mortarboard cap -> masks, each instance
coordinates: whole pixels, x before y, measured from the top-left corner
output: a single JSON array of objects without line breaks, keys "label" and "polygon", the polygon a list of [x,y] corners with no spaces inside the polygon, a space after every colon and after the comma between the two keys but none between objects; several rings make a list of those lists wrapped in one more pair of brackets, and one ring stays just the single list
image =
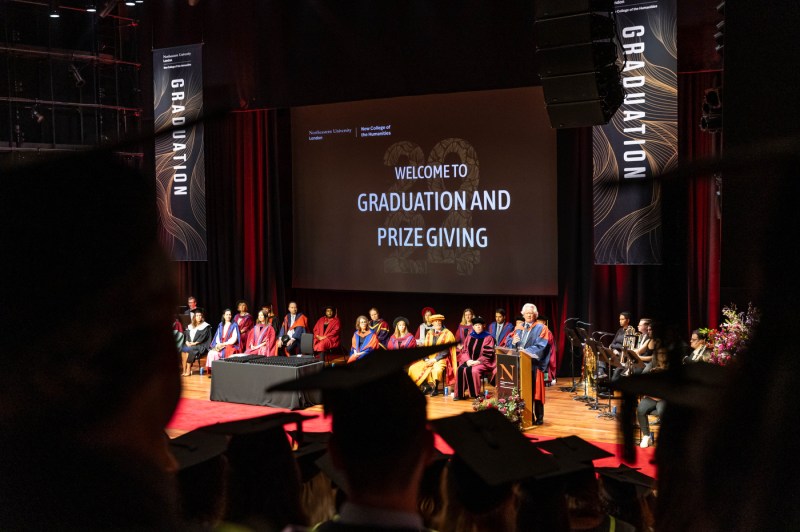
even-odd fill
[{"label": "mortarboard cap", "polygon": [[590,462],[594,460],[615,456],[613,454],[598,447],[577,436],[572,435],[541,442],[536,442],[535,446],[550,453],[558,459],[582,463]]},{"label": "mortarboard cap", "polygon": [[637,395],[648,395],[666,400],[670,404],[679,405],[685,407],[705,407],[718,397],[725,386],[726,371],[720,366],[713,364],[697,363],[687,365],[664,371],[655,372],[623,378],[611,384],[612,387],[628,394]]},{"label": "mortarboard cap", "polygon": [[486,322],[485,321],[483,317],[478,316],[474,318],[473,318],[472,322],[473,326],[475,324],[481,324],[485,325]]},{"label": "mortarboard cap", "polygon": [[433,428],[453,449],[456,454],[490,487],[540,476],[557,471],[557,464],[553,458],[544,454],[496,409],[487,409],[478,412],[461,414],[457,416],[437,419],[430,422]]},{"label": "mortarboard cap", "polygon": [[226,435],[207,432],[201,429],[197,429],[170,440],[169,445],[170,452],[172,453],[178,464],[179,470],[183,470],[215,458],[225,452],[228,446],[229,439]]},{"label": "mortarboard cap", "polygon": [[332,460],[330,453],[325,453],[314,462],[318,469],[330,478],[332,483],[342,490],[345,494],[349,494],[348,481],[343,471],[335,466]]},{"label": "mortarboard cap", "polygon": [[409,329],[410,327],[410,323],[408,319],[402,316],[399,316],[394,319],[392,327],[394,331],[394,329],[396,329],[398,322],[402,321],[406,323],[406,328]]},{"label": "mortarboard cap", "polygon": [[[318,441],[314,441],[301,446],[296,449],[293,454],[298,466],[300,473],[301,481],[306,482],[316,475],[320,468],[314,462],[324,454],[328,452],[328,446],[326,442]],[[331,433],[326,433],[329,437]]]},{"label": "mortarboard cap", "polygon": [[293,380],[277,384],[268,388],[267,392],[280,391],[297,391],[318,389],[325,391],[339,391],[350,390],[382,379],[402,370],[407,364],[447,349],[457,344],[451,343],[434,346],[426,346],[409,349],[391,350],[376,350],[359,360],[350,364],[325,368],[318,372]]},{"label": "mortarboard cap", "polygon": [[629,467],[621,463],[618,467],[602,467],[596,468],[597,473],[603,477],[615,481],[640,487],[647,489],[653,488],[655,482],[654,478],[640,472],[638,469]]},{"label": "mortarboard cap", "polygon": [[283,430],[284,425],[295,422],[298,426],[298,431],[303,421],[307,419],[311,419],[315,416],[307,416],[293,412],[280,412],[263,416],[215,424],[203,427],[198,430],[219,434],[234,436],[241,436],[261,433],[273,429],[279,429]]}]

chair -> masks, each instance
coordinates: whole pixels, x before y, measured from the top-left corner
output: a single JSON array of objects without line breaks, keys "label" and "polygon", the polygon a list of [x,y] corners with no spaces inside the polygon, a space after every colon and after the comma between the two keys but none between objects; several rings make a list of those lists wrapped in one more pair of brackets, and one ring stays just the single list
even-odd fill
[{"label": "chair", "polygon": [[304,355],[314,355],[313,346],[314,335],[310,333],[302,333],[300,341],[300,353]]}]

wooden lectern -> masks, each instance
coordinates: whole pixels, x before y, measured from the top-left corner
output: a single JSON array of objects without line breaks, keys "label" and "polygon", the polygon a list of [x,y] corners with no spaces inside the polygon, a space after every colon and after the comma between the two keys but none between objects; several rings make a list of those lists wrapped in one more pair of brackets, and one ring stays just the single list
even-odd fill
[{"label": "wooden lectern", "polygon": [[525,403],[523,412],[522,429],[527,430],[533,427],[533,412],[535,384],[534,380],[534,363],[538,361],[538,357],[512,348],[496,347],[497,368],[496,379],[497,399],[510,397],[514,388],[518,388],[521,396]]}]

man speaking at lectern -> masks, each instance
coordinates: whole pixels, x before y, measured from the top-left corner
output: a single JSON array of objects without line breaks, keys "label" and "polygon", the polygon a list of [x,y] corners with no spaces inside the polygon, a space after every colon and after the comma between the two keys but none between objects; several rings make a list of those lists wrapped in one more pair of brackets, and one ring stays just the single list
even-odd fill
[{"label": "man speaking at lectern", "polygon": [[547,338],[543,336],[545,325],[541,323],[535,323],[538,316],[537,306],[527,302],[522,308],[521,312],[525,321],[515,329],[511,340],[511,347],[535,357],[534,363],[532,365],[534,373],[534,394],[533,423],[537,425],[543,425],[545,391],[544,376],[538,364],[546,359],[549,344]]}]

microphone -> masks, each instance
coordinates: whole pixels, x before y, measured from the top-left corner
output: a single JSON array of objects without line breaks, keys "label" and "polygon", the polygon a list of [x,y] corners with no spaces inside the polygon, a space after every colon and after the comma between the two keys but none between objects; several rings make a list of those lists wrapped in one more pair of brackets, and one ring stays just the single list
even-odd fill
[{"label": "microphone", "polygon": [[579,321],[576,323],[587,326],[591,326],[593,324],[581,321]]},{"label": "microphone", "polygon": [[581,319],[578,317],[574,317],[572,318],[567,318],[564,322],[565,324],[571,321],[577,321]]}]

